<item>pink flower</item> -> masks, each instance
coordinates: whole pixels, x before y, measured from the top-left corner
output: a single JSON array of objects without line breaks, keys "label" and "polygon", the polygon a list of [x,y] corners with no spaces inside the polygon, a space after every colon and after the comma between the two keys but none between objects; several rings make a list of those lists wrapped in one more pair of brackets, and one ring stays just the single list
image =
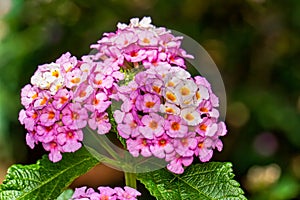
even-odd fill
[{"label": "pink flower", "polygon": [[90,85],[83,83],[75,90],[73,100],[77,102],[83,102],[89,98],[90,96],[94,91],[93,87]]},{"label": "pink flower", "polygon": [[62,158],[61,152],[63,151],[61,146],[58,144],[56,140],[54,140],[48,143],[43,143],[43,146],[46,151],[50,151],[49,156],[48,156],[50,161],[51,160],[53,162],[57,162],[61,160]]},{"label": "pink flower", "polygon": [[162,135],[165,132],[163,128],[164,123],[164,119],[160,116],[154,113],[150,113],[149,115],[144,115],[141,120],[141,121],[144,126],[139,127],[139,130],[144,137],[148,139],[153,139],[154,137],[158,137]]},{"label": "pink flower", "polygon": [[123,122],[125,123],[119,123],[117,127],[119,133],[123,138],[128,139],[131,135],[131,137],[135,137],[139,135],[140,134],[139,130],[138,126],[139,127],[140,122],[137,121],[141,121],[138,118],[134,117],[132,113],[128,113],[124,115]]},{"label": "pink flower", "polygon": [[56,124],[55,124],[51,126],[43,126],[39,125],[36,127],[36,131],[35,136],[38,141],[44,143],[48,143],[55,139],[57,134],[57,129],[58,125]]},{"label": "pink flower", "polygon": [[159,111],[160,105],[160,99],[157,95],[145,94],[146,95],[141,96],[143,95],[138,96],[136,100],[136,105],[137,109],[144,112],[144,113],[155,112]]},{"label": "pink flower", "polygon": [[87,110],[78,103],[74,103],[66,106],[62,111],[62,120],[63,124],[67,126],[71,129],[78,129],[83,128],[87,125],[88,115]]},{"label": "pink flower", "polygon": [[98,187],[97,189],[99,190],[100,194],[100,200],[116,200],[117,198],[115,194],[116,194],[116,191],[113,189],[109,187]]},{"label": "pink flower", "polygon": [[168,50],[177,49],[178,49],[180,45],[180,41],[179,38],[175,38],[171,33],[167,32],[164,33],[160,35],[160,39],[159,43],[162,49],[162,50],[166,50],[168,53]]},{"label": "pink flower", "polygon": [[120,48],[118,49],[124,49],[122,48],[126,47],[131,44],[135,43],[137,41],[137,37],[134,32],[133,32],[125,31],[127,32],[123,32],[116,37],[115,41],[116,47]]},{"label": "pink flower", "polygon": [[107,101],[108,99],[107,94],[106,94],[103,92],[99,92],[95,95],[92,95],[91,97],[90,104],[85,105],[85,106],[89,111],[94,112],[96,109],[99,112],[103,112],[107,110],[107,108],[111,105],[111,101]]},{"label": "pink flower", "polygon": [[34,148],[35,144],[39,143],[38,142],[35,137],[35,130],[31,131],[29,131],[26,135],[26,144],[32,149]]},{"label": "pink flower", "polygon": [[53,106],[51,105],[49,105],[43,109],[40,115],[40,118],[39,118],[41,125],[45,126],[49,126],[53,125],[56,121],[58,121],[60,116],[58,115],[60,114],[59,111],[55,110]]},{"label": "pink flower", "polygon": [[134,89],[141,88],[146,85],[146,81],[150,78],[155,78],[155,76],[147,73],[147,71],[143,71],[138,73],[137,73],[134,78],[134,81],[133,81],[136,86],[136,88]]},{"label": "pink flower", "polygon": [[[24,125],[28,132],[26,135],[26,142],[32,149],[38,142],[42,143],[45,149],[50,152],[49,157],[52,161],[57,162],[62,158],[61,153],[68,151],[75,151],[81,147],[82,134],[80,129],[86,126],[88,117],[87,111],[77,102],[85,102],[90,97],[94,90],[90,85],[80,83],[84,82],[94,66],[91,60],[79,61],[69,53],[65,53],[54,63],[40,65],[32,77],[31,82],[33,86],[27,85],[21,90],[21,100],[26,110],[21,110],[19,114],[19,122]],[[58,132],[63,126],[66,130]],[[75,97],[72,95],[75,90]]]},{"label": "pink flower", "polygon": [[190,133],[186,133],[184,137],[176,139],[173,140],[173,145],[175,150],[178,155],[186,157],[189,157],[194,155],[194,151],[198,144],[198,142],[195,136],[197,135],[193,132],[188,132]]},{"label": "pink flower", "polygon": [[49,99],[50,99],[50,95],[49,92],[45,91],[40,91],[38,94],[38,96],[34,102],[33,106],[35,110],[36,109],[41,109],[48,105]]},{"label": "pink flower", "polygon": [[158,62],[160,62],[160,59],[158,55],[159,55],[157,50],[149,50],[145,53],[147,54],[147,60],[144,60],[143,62],[143,66],[147,69],[158,65]]},{"label": "pink flower", "polygon": [[192,164],[193,160],[193,156],[187,157],[176,156],[175,158],[171,160],[171,162],[167,165],[167,169],[172,172],[177,174],[181,174],[185,171],[184,170],[183,166],[188,166]]},{"label": "pink flower", "polygon": [[171,142],[171,138],[170,138],[165,134],[155,139],[155,141],[153,141],[153,145],[150,146],[150,149],[154,156],[158,157],[159,158],[165,158],[167,154],[169,154],[173,152],[174,151],[174,147],[172,143]]},{"label": "pink flower", "polygon": [[81,141],[83,140],[83,134],[82,130],[71,130],[65,127],[62,127],[58,130],[57,141],[62,147],[62,150],[65,152],[74,152],[78,150],[82,146],[80,142]]},{"label": "pink flower", "polygon": [[114,80],[112,76],[107,76],[102,73],[94,73],[96,74],[91,74],[90,83],[93,87],[94,88],[105,88],[107,89],[112,87]]},{"label": "pink flower", "polygon": [[129,62],[133,62],[133,63],[142,61],[143,60],[147,57],[146,52],[145,50],[141,49],[136,45],[131,45],[127,47],[124,55],[125,59]]},{"label": "pink flower", "polygon": [[141,193],[134,189],[127,186],[126,187],[125,185],[124,190],[122,188],[118,187],[117,186],[114,190],[116,191],[117,197],[120,200],[136,200],[137,196],[140,196],[141,194]]},{"label": "pink flower", "polygon": [[25,128],[29,131],[33,131],[35,128],[36,124],[39,120],[39,113],[37,111],[28,109],[27,111],[26,109],[26,111],[22,109],[19,114],[19,119],[20,123],[25,125]]},{"label": "pink flower", "polygon": [[217,123],[213,122],[212,119],[206,119],[198,125],[195,130],[196,130],[196,131],[199,135],[204,137],[205,136],[211,137],[215,135],[218,129],[218,127]]},{"label": "pink flower", "polygon": [[139,136],[134,139],[130,139],[130,138],[126,140],[127,148],[130,153],[135,157],[137,157],[141,154],[142,156],[147,157],[151,156],[152,154],[150,150],[150,147],[152,144],[151,140],[148,139],[141,136]]},{"label": "pink flower", "polygon": [[29,83],[28,85],[24,86],[21,91],[21,102],[24,107],[27,108],[38,98],[39,91],[37,87],[33,86],[32,87]]},{"label": "pink flower", "polygon": [[105,134],[109,132],[111,128],[111,124],[109,122],[108,114],[106,113],[100,113],[96,111],[96,112],[93,113],[88,121],[89,126],[92,130],[96,130],[97,129],[98,134]]},{"label": "pink flower", "polygon": [[116,122],[118,124],[122,123],[125,115],[126,113],[119,110],[115,110],[113,115]]},{"label": "pink flower", "polygon": [[[106,54],[110,56],[112,56],[111,57],[104,60],[103,65],[108,66],[112,69],[110,70],[119,70],[120,67],[119,66],[123,65],[124,61],[124,56],[119,49],[115,46],[111,46],[106,49]],[[107,72],[106,74],[108,74]],[[110,74],[112,74],[111,72]]]},{"label": "pink flower", "polygon": [[136,109],[135,106],[136,100],[139,95],[138,91],[136,90],[135,90],[131,92],[129,96],[128,95],[124,95],[120,94],[119,96],[120,98],[123,102],[121,106],[121,110],[124,112],[128,112],[132,110],[133,108]]},{"label": "pink flower", "polygon": [[227,129],[225,123],[221,121],[221,122],[218,123],[218,130],[216,135],[219,136],[225,136],[227,132]]},{"label": "pink flower", "polygon": [[161,62],[157,62],[155,66],[153,67],[147,68],[147,74],[158,75],[159,79],[164,79],[168,76],[171,76],[170,71],[172,69],[174,69],[174,67],[170,67],[172,66],[168,63],[167,62],[163,62],[165,59],[165,53],[161,52],[159,53],[158,54],[158,59],[161,59]]},{"label": "pink flower", "polygon": [[195,155],[199,157],[199,158],[202,162],[206,162],[210,160],[213,154],[213,140],[209,138],[205,138],[199,137],[197,138],[198,142],[197,146],[195,150]]},{"label": "pink flower", "polygon": [[167,59],[170,63],[178,66],[185,67],[185,66],[184,62],[185,63],[183,58],[178,56],[175,54],[169,54],[168,57],[168,59]]},{"label": "pink flower", "polygon": [[75,188],[75,190],[73,194],[71,199],[74,200],[88,200],[92,199],[90,198],[93,194],[97,194],[98,193],[93,190],[95,189],[90,188],[86,189],[88,188],[85,186],[80,188]]},{"label": "pink flower", "polygon": [[76,67],[78,62],[75,56],[70,56],[72,55],[68,52],[65,52],[67,53],[61,55],[61,57],[56,60],[56,63],[61,65],[64,71],[67,72],[71,70]]},{"label": "pink flower", "polygon": [[212,138],[213,138],[214,142],[212,146],[214,147],[212,148],[217,148],[218,151],[221,151],[223,148],[223,144],[221,140],[220,141],[219,137],[222,136],[226,135],[227,131],[226,126],[224,122],[219,122],[218,125],[218,129],[216,133]]},{"label": "pink flower", "polygon": [[60,89],[54,97],[53,97],[54,99],[52,103],[53,107],[58,110],[63,108],[68,102],[69,104],[70,99],[72,98],[73,94],[72,92],[67,90],[68,89],[61,89],[61,91]]},{"label": "pink flower", "polygon": [[137,196],[141,196],[141,193],[134,189],[127,186],[123,187],[125,188],[123,189],[119,187],[115,187],[114,189],[109,187],[98,187],[99,192],[98,192],[91,188],[88,188],[84,186],[84,187],[79,188],[75,188],[75,192],[73,194],[71,198],[71,200],[137,200]]},{"label": "pink flower", "polygon": [[209,117],[209,113],[211,112],[212,108],[211,102],[209,101],[203,100],[205,101],[203,101],[199,104],[198,108],[197,108],[200,113],[202,118]]},{"label": "pink flower", "polygon": [[169,115],[168,118],[169,119],[165,121],[165,126],[166,132],[170,137],[175,138],[180,138],[184,136],[185,136],[188,131],[188,128],[187,123],[178,116],[173,115]]}]

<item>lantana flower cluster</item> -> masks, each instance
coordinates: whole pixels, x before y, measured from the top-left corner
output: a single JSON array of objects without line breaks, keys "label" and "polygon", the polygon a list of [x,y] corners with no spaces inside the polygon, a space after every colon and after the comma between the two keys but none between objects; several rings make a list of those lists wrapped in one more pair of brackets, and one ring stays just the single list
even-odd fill
[{"label": "lantana flower cluster", "polygon": [[117,129],[120,136],[126,139],[127,144],[127,148],[132,155],[136,157],[140,155],[145,157],[154,156],[158,158],[165,159],[168,163],[167,168],[174,173],[182,174],[184,170],[183,166],[189,166],[193,161],[194,156],[198,156],[202,163],[210,160],[213,154],[213,149],[217,148],[220,152],[223,146],[219,136],[226,135],[226,128],[224,122],[218,122],[219,113],[216,108],[218,105],[218,98],[213,94],[210,86],[205,78],[198,76],[194,78],[184,69],[166,64],[160,64],[154,68],[150,68],[145,71],[137,73],[135,78],[126,85],[119,88],[119,97],[123,102],[119,110],[115,110],[114,114],[117,124]]},{"label": "lantana flower cluster", "polygon": [[167,168],[174,173],[183,173],[183,166],[189,166],[193,161],[194,155],[198,156],[203,163],[210,160],[213,154],[213,149],[222,150],[222,143],[218,136],[226,135],[226,128],[224,122],[218,122],[219,113],[215,107],[219,107],[218,99],[213,93],[210,85],[206,79],[200,76],[192,78],[186,69],[184,58],[194,58],[180,48],[182,37],[176,37],[164,28],[157,28],[150,24],[150,18],[143,18],[142,20],[132,19],[130,25],[118,24],[118,29],[116,33],[108,33],[92,47],[96,49],[95,59],[102,59],[113,66],[119,65],[127,75],[136,74],[122,85],[116,86],[118,92],[112,98],[123,103],[120,108],[114,112],[114,117],[117,124],[117,129],[120,136],[126,139],[127,149],[135,157],[141,155],[145,157],[153,156],[164,159],[168,162]]},{"label": "lantana flower cluster", "polygon": [[[135,18],[131,19],[129,25],[119,23],[117,32],[105,33],[99,41],[91,46],[95,53],[91,55],[84,56],[79,60],[67,53],[62,55],[55,63],[40,65],[31,79],[31,83],[22,88],[21,97],[22,103],[25,108],[20,111],[19,119],[28,131],[26,138],[27,144],[32,148],[38,143],[42,143],[43,147],[50,152],[49,159],[56,162],[62,159],[61,153],[76,151],[82,146],[81,142],[84,136],[83,128],[87,127],[98,132],[98,134],[105,134],[111,131],[112,122],[108,117],[113,115],[117,126],[118,134],[126,140],[126,148],[135,157],[141,155],[145,157],[153,156],[163,159],[168,163],[167,168],[174,173],[183,173],[184,167],[190,165],[193,161],[194,156],[199,157],[200,161],[205,162],[211,159],[214,149],[221,151],[223,146],[219,137],[226,134],[226,128],[224,122],[219,122],[218,100],[207,80],[200,76],[192,77],[186,69],[185,58],[194,58],[181,48],[182,37],[176,37],[168,29],[152,26],[150,17],[145,17],[141,20]],[[115,101],[120,102],[121,106],[116,110],[108,111],[108,107]]]},{"label": "lantana flower cluster", "polygon": [[71,200],[103,200],[136,200],[138,195],[139,196],[141,195],[141,193],[131,187],[125,186],[124,189],[119,187],[116,187],[113,189],[109,187],[99,187],[97,188],[99,192],[96,191],[92,188],[83,187],[79,188],[76,188],[75,191],[72,196]]},{"label": "lantana flower cluster", "polygon": [[87,126],[101,134],[107,133],[111,127],[106,110],[111,104],[107,96],[111,89],[114,82],[124,77],[121,73],[108,74],[102,71],[102,67],[101,63],[92,62],[90,56],[84,56],[82,60],[78,60],[69,53],[65,53],[54,63],[40,65],[31,79],[31,84],[26,85],[21,92],[21,102],[25,109],[22,109],[19,114],[19,121],[24,125],[28,132],[26,136],[26,142],[32,149],[38,143],[42,143],[45,150],[49,151],[49,159],[55,163],[63,158],[61,153],[68,152],[75,152],[82,146],[81,142],[83,139],[83,133],[82,129]]}]

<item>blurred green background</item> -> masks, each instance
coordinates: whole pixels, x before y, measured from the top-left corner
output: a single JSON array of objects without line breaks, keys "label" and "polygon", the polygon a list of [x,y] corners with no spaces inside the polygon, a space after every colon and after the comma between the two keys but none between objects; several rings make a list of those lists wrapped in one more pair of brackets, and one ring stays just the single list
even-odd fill
[{"label": "blurred green background", "polygon": [[20,90],[27,83],[38,65],[51,62],[67,51],[78,57],[90,52],[89,45],[96,42],[104,32],[115,31],[117,22],[128,23],[131,17],[151,16],[154,24],[176,30],[192,37],[208,51],[220,70],[226,88],[228,105],[226,121],[229,131],[227,136],[223,138],[224,150],[220,153],[216,153],[213,160],[218,161],[229,161],[233,163],[236,178],[241,184],[249,199],[268,200],[300,199],[300,53],[300,1],[296,0],[283,1],[259,0],[196,1],[191,0],[62,0],[0,0],[0,173],[1,179],[6,172],[7,167],[13,163],[33,163],[44,153],[40,149],[30,150],[25,146],[25,130],[17,121],[20,104]]}]

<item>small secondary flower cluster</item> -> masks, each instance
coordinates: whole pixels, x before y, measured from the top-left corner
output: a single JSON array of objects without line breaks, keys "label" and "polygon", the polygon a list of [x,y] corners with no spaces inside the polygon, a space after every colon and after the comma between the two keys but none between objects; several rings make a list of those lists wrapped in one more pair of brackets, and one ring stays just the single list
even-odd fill
[{"label": "small secondary flower cluster", "polygon": [[127,143],[127,148],[132,155],[136,157],[140,155],[146,157],[153,156],[164,159],[168,162],[167,168],[171,171],[179,174],[184,172],[183,166],[187,166],[192,163],[194,155],[198,156],[202,162],[208,161],[212,156],[214,148],[222,150],[222,143],[219,137],[227,134],[224,122],[218,122],[219,112],[214,108],[218,106],[218,99],[212,92],[210,85],[205,78],[198,76],[193,79],[189,73],[184,69],[167,64],[163,64],[138,73],[133,80],[126,85],[119,88],[119,97],[123,102],[119,110],[115,110],[114,114],[117,124],[117,129],[121,137],[125,138]]},{"label": "small secondary flower cluster", "polygon": [[120,188],[121,187],[116,187],[113,189],[109,187],[98,187],[99,192],[96,192],[94,189],[90,188],[87,189],[87,187],[76,188],[74,193],[72,196],[71,200],[103,200],[136,200],[138,195],[139,196],[141,195],[141,193],[131,187],[125,186],[124,189]]},{"label": "small secondary flower cluster", "polygon": [[51,161],[56,162],[62,159],[61,153],[77,151],[81,146],[81,142],[83,139],[83,133],[82,129],[88,125],[92,129],[97,130],[99,134],[105,134],[110,130],[111,126],[108,119],[108,115],[105,111],[111,103],[107,96],[110,92],[114,81],[118,80],[123,78],[123,74],[119,73],[110,74],[111,71],[102,71],[101,63],[92,62],[89,56],[85,56],[82,61],[77,59],[69,53],[65,53],[54,63],[40,65],[31,79],[31,84],[26,85],[21,92],[21,102],[25,109],[22,109],[19,114],[19,121],[24,125],[28,132],[26,136],[26,142],[32,149],[37,143],[41,142],[45,150],[50,151],[49,158]]}]

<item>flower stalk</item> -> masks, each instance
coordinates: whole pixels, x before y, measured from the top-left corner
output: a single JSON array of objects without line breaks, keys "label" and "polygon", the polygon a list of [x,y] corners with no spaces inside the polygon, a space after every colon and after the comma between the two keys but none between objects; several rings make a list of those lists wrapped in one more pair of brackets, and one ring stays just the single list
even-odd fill
[{"label": "flower stalk", "polygon": [[126,186],[128,186],[132,188],[137,189],[136,178],[136,173],[124,172],[125,178],[125,182]]}]

